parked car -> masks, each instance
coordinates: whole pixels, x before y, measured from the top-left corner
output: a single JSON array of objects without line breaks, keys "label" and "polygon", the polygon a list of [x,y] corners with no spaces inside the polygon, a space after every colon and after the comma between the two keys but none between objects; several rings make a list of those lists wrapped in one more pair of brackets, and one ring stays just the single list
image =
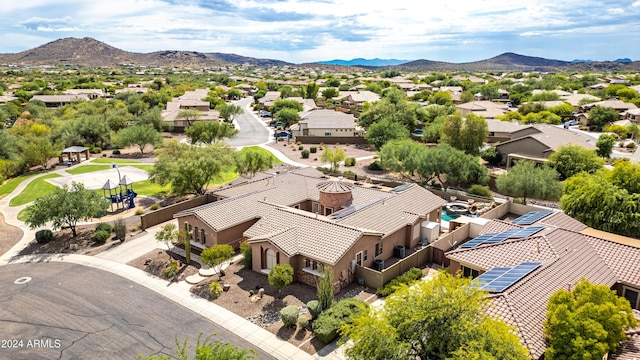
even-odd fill
[{"label": "parked car", "polygon": [[272,124],[271,126],[275,128],[281,127],[283,124],[282,122],[278,121],[273,123]]},{"label": "parked car", "polygon": [[285,131],[279,131],[281,132],[274,133],[274,138],[287,137],[287,138],[291,137],[291,134],[289,132]]},{"label": "parked car", "polygon": [[564,128],[567,128],[571,126],[576,126],[580,125],[580,122],[577,120],[570,120],[564,123]]},{"label": "parked car", "polygon": [[260,117],[270,117],[272,116],[270,112],[266,111],[265,112],[264,110],[260,112]]},{"label": "parked car", "polygon": [[413,136],[421,137],[423,134],[423,130],[421,129],[415,129],[412,133]]}]

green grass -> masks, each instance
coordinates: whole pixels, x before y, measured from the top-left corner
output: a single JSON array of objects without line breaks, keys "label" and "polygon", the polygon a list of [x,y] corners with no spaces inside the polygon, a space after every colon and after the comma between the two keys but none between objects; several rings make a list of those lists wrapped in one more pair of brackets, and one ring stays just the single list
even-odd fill
[{"label": "green grass", "polygon": [[272,164],[276,165],[277,164],[283,164],[283,162],[277,158],[277,157],[267,150],[258,146],[248,146],[250,147],[245,147],[240,150],[239,153],[241,154],[249,150],[256,151],[261,153],[270,155],[272,159]]},{"label": "green grass", "polygon": [[0,186],[0,198],[2,198],[14,191],[20,183],[29,178],[39,174],[33,173],[35,174],[29,174],[16,177],[8,180],[1,185]]},{"label": "green grass", "polygon": [[26,188],[18,195],[10,200],[10,206],[18,206],[26,204],[36,200],[37,199],[49,195],[53,193],[57,187],[54,185],[46,181],[46,179],[61,177],[61,175],[57,174],[49,174],[40,177],[34,180],[26,186]]},{"label": "green grass", "polygon": [[17,218],[20,221],[25,222],[27,214],[27,209],[25,208],[18,213]]},{"label": "green grass", "polygon": [[74,175],[82,174],[92,172],[111,169],[109,165],[82,165],[84,166],[74,167],[76,168],[66,170],[67,173]]},{"label": "green grass", "polygon": [[162,186],[156,183],[156,184],[151,183],[148,179],[144,181],[133,183],[133,190],[138,194],[142,196],[160,197],[171,193],[171,189],[170,185]]},{"label": "green grass", "polygon": [[118,159],[102,158],[99,158],[91,160],[91,163],[96,164],[109,164],[113,163],[122,164],[130,164],[141,163],[141,162],[137,160],[127,159]]}]

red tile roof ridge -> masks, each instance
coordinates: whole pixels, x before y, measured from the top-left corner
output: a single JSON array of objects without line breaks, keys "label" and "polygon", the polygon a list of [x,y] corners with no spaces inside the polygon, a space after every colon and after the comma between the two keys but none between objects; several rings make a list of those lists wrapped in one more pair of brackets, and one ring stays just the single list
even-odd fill
[{"label": "red tile roof ridge", "polygon": [[[294,214],[306,218],[311,219],[346,229],[357,231],[364,233],[375,234],[382,235],[377,231],[364,228],[352,226],[333,221],[333,220],[325,216],[316,216],[316,214],[289,207],[282,205],[278,205],[260,201],[257,202],[263,203],[274,206],[276,211],[285,211],[289,213]],[[297,226],[293,226],[290,228],[294,228]]]},{"label": "red tile roof ridge", "polygon": [[[528,344],[526,337],[522,333],[520,329],[522,329],[524,324],[519,321],[514,310],[514,306],[511,302],[508,296],[505,296],[503,292],[500,294],[495,294],[499,296],[491,297],[493,298],[502,297],[504,302],[505,303],[509,313],[509,320],[514,324],[515,328],[515,333],[519,338],[522,344],[527,350],[531,356],[530,346],[534,346],[532,344]],[[506,322],[503,318],[501,320]]]},{"label": "red tile roof ridge", "polygon": [[567,233],[576,234],[586,239],[588,244],[597,256],[601,263],[605,265],[609,270],[613,274],[619,279],[620,279],[618,272],[613,269],[610,265],[608,261],[602,255],[594,246],[593,241],[600,241],[611,244],[615,246],[622,246],[637,250],[637,248],[629,245],[621,244],[617,242],[606,239],[600,238],[594,236],[583,234],[583,233],[561,228],[557,228],[548,233],[547,236],[556,236],[555,232],[556,233]]}]

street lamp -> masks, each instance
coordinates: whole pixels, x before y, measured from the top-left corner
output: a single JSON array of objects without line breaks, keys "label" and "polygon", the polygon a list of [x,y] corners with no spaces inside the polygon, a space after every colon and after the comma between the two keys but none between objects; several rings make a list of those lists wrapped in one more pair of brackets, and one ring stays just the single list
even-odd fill
[{"label": "street lamp", "polygon": [[118,185],[122,185],[120,184],[121,182],[121,178],[120,173],[118,168],[118,164],[114,162],[115,163],[111,163],[111,167],[112,169],[116,169],[118,173]]}]

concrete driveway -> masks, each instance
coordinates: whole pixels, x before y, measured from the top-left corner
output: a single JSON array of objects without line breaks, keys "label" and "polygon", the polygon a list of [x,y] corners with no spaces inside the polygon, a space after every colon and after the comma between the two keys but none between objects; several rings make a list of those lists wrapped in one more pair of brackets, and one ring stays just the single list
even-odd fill
[{"label": "concrete driveway", "polygon": [[189,336],[189,343],[195,345],[199,334],[217,334],[214,339],[234,344],[245,349],[254,349],[259,359],[275,359],[242,338],[196,313],[134,282],[102,270],[75,264],[51,262],[0,265],[0,342],[0,359],[70,359],[134,359],[139,355],[170,354],[176,349],[175,335],[182,341]]}]

